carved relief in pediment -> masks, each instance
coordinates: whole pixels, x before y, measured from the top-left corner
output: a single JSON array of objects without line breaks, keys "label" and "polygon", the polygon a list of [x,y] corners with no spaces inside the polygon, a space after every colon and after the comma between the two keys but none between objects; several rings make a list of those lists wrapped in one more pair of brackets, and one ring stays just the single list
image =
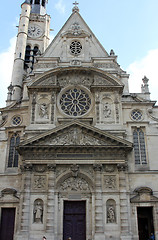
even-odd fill
[{"label": "carved relief in pediment", "polygon": [[49,137],[49,139],[42,140],[36,144],[41,145],[39,144],[43,145],[105,145],[109,144],[104,141],[93,137],[94,136],[88,135],[81,130],[83,129],[77,128],[73,128],[66,132],[61,135],[59,135],[53,138]]},{"label": "carved relief in pediment", "polygon": [[93,84],[93,77],[91,76],[85,75],[81,73],[80,74],[76,75],[78,74],[70,74],[66,76],[62,76],[58,77],[58,82],[59,86],[64,87],[70,85],[83,85],[89,87]]},{"label": "carved relief in pediment", "polygon": [[108,80],[104,78],[99,76],[95,76],[94,81],[94,85],[106,85],[110,86],[108,85],[112,86],[115,84],[113,83]]}]

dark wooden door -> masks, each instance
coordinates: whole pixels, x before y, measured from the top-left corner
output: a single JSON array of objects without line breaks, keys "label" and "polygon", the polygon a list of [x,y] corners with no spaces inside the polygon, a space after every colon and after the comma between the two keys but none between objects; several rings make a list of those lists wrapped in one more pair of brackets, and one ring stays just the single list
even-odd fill
[{"label": "dark wooden door", "polygon": [[15,215],[15,208],[2,208],[1,215],[0,233],[0,240],[13,240],[14,232]]},{"label": "dark wooden door", "polygon": [[153,208],[151,207],[138,207],[137,210],[138,222],[138,226],[139,240],[148,240],[152,232],[153,233],[154,233],[153,216]]},{"label": "dark wooden door", "polygon": [[64,204],[64,217],[63,222],[64,220],[63,227],[63,239],[66,240],[67,240],[70,236],[72,240],[86,240],[86,202],[84,201],[65,201]]}]

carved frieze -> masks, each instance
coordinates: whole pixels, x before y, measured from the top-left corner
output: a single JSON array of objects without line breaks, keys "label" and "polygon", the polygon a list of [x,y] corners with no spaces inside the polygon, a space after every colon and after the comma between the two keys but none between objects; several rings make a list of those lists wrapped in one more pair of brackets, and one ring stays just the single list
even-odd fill
[{"label": "carved frieze", "polygon": [[60,187],[60,191],[68,191],[66,192],[73,191],[90,191],[90,189],[88,184],[83,178],[75,177],[77,178],[71,177],[65,180],[65,181],[61,183]]},{"label": "carved frieze", "polygon": [[59,76],[58,78],[58,82],[59,86],[64,87],[68,85],[83,85],[89,87],[93,84],[93,80],[94,81],[92,76],[89,76],[82,73],[78,74],[70,74],[66,76],[65,75],[63,76]]}]

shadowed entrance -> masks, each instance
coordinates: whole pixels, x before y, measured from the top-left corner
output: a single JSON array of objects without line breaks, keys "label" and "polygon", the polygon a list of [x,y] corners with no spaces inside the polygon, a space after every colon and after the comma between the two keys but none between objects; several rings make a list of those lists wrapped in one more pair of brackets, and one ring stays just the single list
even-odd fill
[{"label": "shadowed entrance", "polygon": [[64,201],[64,210],[63,229],[63,239],[66,240],[67,240],[70,236],[72,240],[86,240],[86,202],[84,201]]},{"label": "shadowed entrance", "polygon": [[151,207],[139,207],[137,208],[138,222],[139,239],[140,240],[148,240],[149,238],[151,233],[154,233],[153,218],[153,208]]},{"label": "shadowed entrance", "polygon": [[15,208],[2,208],[1,217],[0,234],[0,240],[13,240],[14,230],[15,214]]}]

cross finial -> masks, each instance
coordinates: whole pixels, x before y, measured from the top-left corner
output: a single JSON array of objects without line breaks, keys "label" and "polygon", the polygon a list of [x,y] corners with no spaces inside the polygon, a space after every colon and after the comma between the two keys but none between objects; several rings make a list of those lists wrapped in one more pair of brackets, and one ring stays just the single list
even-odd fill
[{"label": "cross finial", "polygon": [[76,6],[80,4],[76,1],[72,4]]},{"label": "cross finial", "polygon": [[76,1],[72,4],[75,5],[72,10],[74,12],[79,12],[79,9],[77,5],[78,5],[80,4]]}]

